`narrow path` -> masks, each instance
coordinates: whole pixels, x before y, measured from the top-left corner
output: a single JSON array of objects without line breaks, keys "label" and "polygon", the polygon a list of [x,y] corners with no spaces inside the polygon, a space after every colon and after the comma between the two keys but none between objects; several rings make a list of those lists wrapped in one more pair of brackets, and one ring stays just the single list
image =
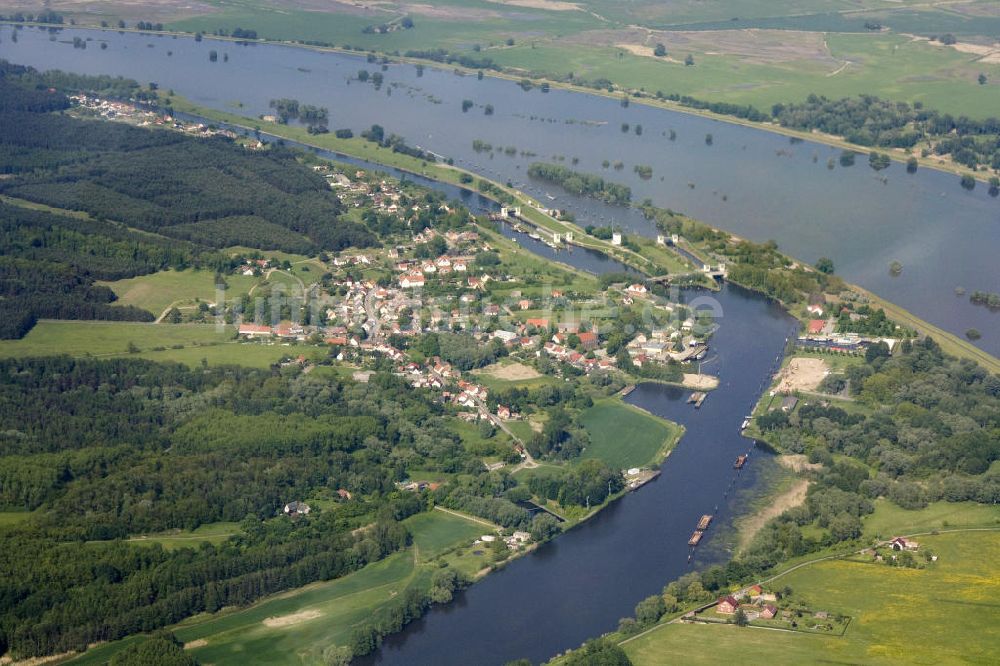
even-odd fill
[{"label": "narrow path", "polygon": [[159,324],[163,321],[170,311],[172,309],[177,306],[177,304],[181,303],[184,299],[179,299],[174,301],[168,305],[154,322],[154,324]]},{"label": "narrow path", "polygon": [[846,69],[852,62],[846,59],[841,66],[836,70],[827,74],[826,73],[826,77],[832,77],[837,75]]},{"label": "narrow path", "polygon": [[483,519],[465,514],[439,506],[435,506],[435,509],[460,518],[486,526],[494,530],[499,529],[498,526]]}]

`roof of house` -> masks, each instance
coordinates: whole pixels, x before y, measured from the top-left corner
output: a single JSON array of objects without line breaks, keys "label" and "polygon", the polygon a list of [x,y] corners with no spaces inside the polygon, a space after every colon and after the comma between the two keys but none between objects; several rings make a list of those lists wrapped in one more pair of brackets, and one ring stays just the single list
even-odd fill
[{"label": "roof of house", "polygon": [[825,321],[820,319],[814,319],[809,321],[808,326],[808,332],[812,334],[821,333],[825,326]]}]

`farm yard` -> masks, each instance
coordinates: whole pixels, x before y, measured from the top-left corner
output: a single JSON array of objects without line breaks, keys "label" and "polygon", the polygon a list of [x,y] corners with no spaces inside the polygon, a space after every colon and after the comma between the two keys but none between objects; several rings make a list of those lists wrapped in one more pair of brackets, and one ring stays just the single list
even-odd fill
[{"label": "farm yard", "polygon": [[[837,662],[880,664],[898,663],[901,653],[912,663],[987,663],[1000,648],[996,634],[982,630],[983,606],[1000,593],[1000,583],[993,566],[1000,556],[1000,531],[986,531],[920,536],[920,547],[932,550],[939,559],[922,569],[904,569],[850,561],[832,560],[801,568],[773,582],[772,587],[790,589],[794,606],[821,609],[825,617],[802,613],[811,624],[834,624],[831,636],[818,635],[815,631],[772,631],[738,627],[732,624],[676,623],[665,625],[624,644],[625,651],[636,665],[655,664],[676,660],[697,664],[752,654],[763,663],[801,663],[815,661],[818,654]],[[842,637],[838,629],[838,617],[850,617]],[[806,621],[793,613],[784,621],[779,614],[777,622]]]}]

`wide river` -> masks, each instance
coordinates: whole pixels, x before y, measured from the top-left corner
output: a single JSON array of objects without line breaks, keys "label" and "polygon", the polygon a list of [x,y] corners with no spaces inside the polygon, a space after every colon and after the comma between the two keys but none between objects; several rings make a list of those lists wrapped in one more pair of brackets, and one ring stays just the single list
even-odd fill
[{"label": "wide river", "polygon": [[[1000,314],[972,304],[954,289],[1000,292],[1000,275],[995,258],[1000,246],[1000,200],[989,197],[982,183],[971,193],[959,188],[957,177],[925,168],[909,176],[899,163],[876,175],[862,155],[853,168],[826,166],[840,151],[811,141],[794,144],[777,134],[634,103],[624,109],[616,99],[561,91],[523,90],[515,83],[486,76],[483,80],[428,67],[420,74],[414,65],[388,65],[381,90],[356,80],[359,69],[379,70],[362,57],[274,45],[241,46],[231,43],[107,31],[65,30],[54,36],[45,30],[21,28],[15,43],[10,26],[0,26],[0,58],[42,69],[57,68],[86,73],[112,73],[158,83],[204,105],[252,116],[267,113],[270,99],[286,97],[330,108],[330,127],[358,131],[376,123],[426,149],[454,158],[457,163],[496,179],[513,182],[554,207],[571,209],[582,223],[615,224],[648,235],[656,232],[637,212],[578,200],[557,189],[530,182],[525,173],[530,162],[564,157],[567,166],[631,185],[635,202],[648,199],[753,240],[777,239],[785,251],[810,263],[823,255],[834,259],[838,273],[959,336],[974,327],[983,334],[978,346],[1000,355]],[[517,156],[473,152],[474,139],[517,148]],[[652,166],[652,178],[643,181],[632,170],[637,165]],[[896,260],[904,266],[899,277],[890,276],[889,265]],[[91,40],[86,49],[73,48],[73,36]],[[476,103],[467,113],[461,110],[465,98]],[[208,61],[212,49],[219,51],[218,62]],[[486,103],[495,107],[492,116],[483,114]]]},{"label": "wide river", "polygon": [[[560,207],[571,208],[581,221],[613,221],[647,235],[655,231],[630,211],[597,206],[527,182],[524,173],[531,159],[579,158],[578,169],[599,173],[603,159],[627,164],[613,179],[629,183],[639,199],[646,197],[751,238],[780,238],[784,249],[806,260],[831,255],[841,273],[950,330],[981,329],[984,347],[996,353],[1000,343],[991,314],[952,295],[955,285],[1000,291],[992,254],[998,249],[998,204],[980,191],[969,194],[959,189],[953,177],[925,171],[909,177],[895,164],[882,184],[866,166],[828,171],[825,160],[837,152],[819,145],[790,143],[777,135],[693,117],[579,94],[526,92],[506,81],[465,77],[427,68],[419,78],[413,66],[389,66],[382,91],[347,79],[362,68],[375,69],[359,58],[277,46],[245,47],[179,38],[64,30],[53,43],[46,32],[26,28],[13,43],[10,28],[0,28],[0,57],[42,69],[58,68],[87,73],[114,73],[160,84],[203,104],[230,111],[238,100],[247,115],[266,113],[270,98],[289,97],[330,107],[331,128],[350,127],[357,131],[373,122],[491,176],[513,182]],[[609,629],[639,601],[685,571],[728,559],[732,520],[775,471],[773,458],[739,435],[739,426],[766,384],[797,324],[774,303],[732,285],[717,293],[692,291],[682,294],[693,306],[702,299],[721,315],[705,370],[720,375],[721,385],[698,411],[686,403],[687,391],[651,384],[640,385],[627,401],[686,426],[687,431],[656,481],[615,503],[589,521],[487,578],[387,641],[367,662],[393,664],[499,664],[523,656],[538,662]],[[556,254],[520,234],[526,248],[597,273],[622,267],[604,256],[578,250]],[[538,158],[486,157],[471,150],[473,138],[537,153]],[[685,543],[701,514],[718,517],[695,553]],[[84,51],[62,41],[76,35],[108,41],[107,50],[92,41]],[[462,114],[463,98],[494,105],[496,112],[487,118],[480,107]],[[632,176],[633,164],[651,164],[655,175],[648,183]],[[736,455],[752,451],[751,463],[739,473],[732,468]],[[887,265],[893,259],[905,263],[902,277],[889,279]],[[621,133],[620,123],[643,124],[643,136]],[[474,210],[490,204],[466,192],[462,197]],[[228,62],[209,63],[209,50],[230,54]],[[462,194],[454,187],[435,185],[452,195]],[[675,142],[662,134],[674,129]]]}]

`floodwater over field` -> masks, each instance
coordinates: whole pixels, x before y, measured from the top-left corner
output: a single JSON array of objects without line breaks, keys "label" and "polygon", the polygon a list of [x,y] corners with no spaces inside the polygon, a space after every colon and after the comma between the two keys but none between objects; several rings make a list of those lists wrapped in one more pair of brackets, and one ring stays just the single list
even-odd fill
[{"label": "floodwater over field", "polygon": [[[649,236],[656,232],[637,212],[571,197],[557,187],[531,182],[526,173],[531,161],[555,161],[632,186],[634,202],[648,199],[753,240],[776,239],[784,251],[811,263],[821,256],[832,257],[840,274],[957,335],[976,327],[983,335],[976,345],[1000,355],[1000,314],[971,304],[954,289],[1000,292],[1000,274],[994,258],[1000,246],[1000,203],[980,184],[972,193],[959,188],[957,177],[924,168],[910,176],[898,162],[877,175],[862,156],[854,167],[842,168],[836,160],[840,150],[809,142],[794,143],[777,134],[631,103],[626,109],[618,100],[564,91],[523,91],[516,83],[487,77],[482,80],[428,67],[421,73],[411,64],[387,65],[381,88],[357,80],[358,70],[379,71],[363,57],[274,45],[251,45],[109,31],[20,29],[15,43],[10,26],[0,28],[0,56],[16,63],[88,73],[114,73],[156,83],[204,105],[255,117],[268,112],[270,99],[288,97],[330,108],[330,129],[345,127],[358,131],[376,123],[418,145],[495,179],[514,183],[547,205],[571,210],[582,224],[614,224]],[[471,147],[476,138],[498,147],[515,147],[515,154],[477,152]],[[636,165],[650,165],[653,177],[643,181],[633,170]],[[74,35],[89,40],[87,49],[73,48]],[[896,260],[904,267],[895,278],[888,268]],[[211,49],[219,52],[218,62],[208,61]],[[461,110],[465,99],[475,103],[466,113]],[[488,103],[496,110],[488,117],[483,110]]]}]

